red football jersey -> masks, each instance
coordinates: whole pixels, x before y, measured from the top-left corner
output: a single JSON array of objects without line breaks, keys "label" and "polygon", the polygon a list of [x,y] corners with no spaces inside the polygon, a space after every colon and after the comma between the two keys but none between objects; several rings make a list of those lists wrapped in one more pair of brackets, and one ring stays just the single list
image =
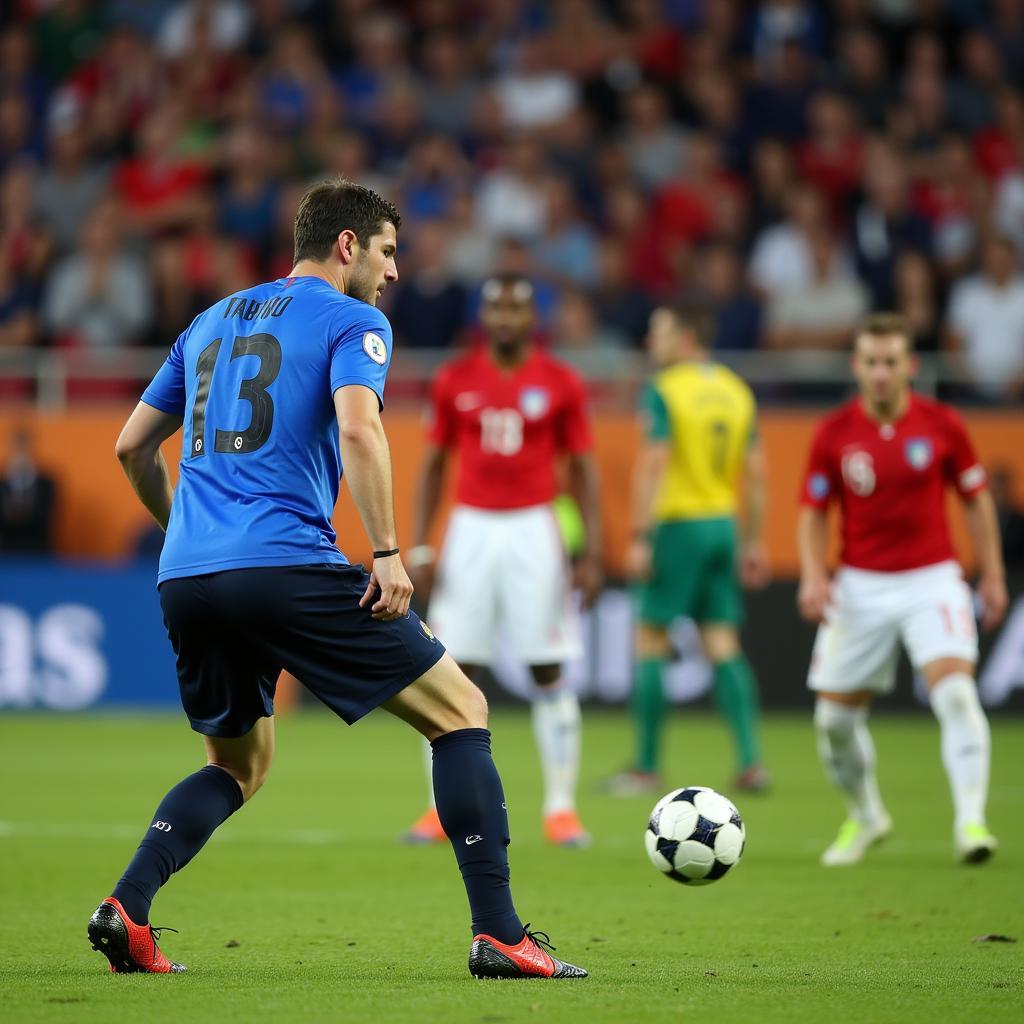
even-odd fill
[{"label": "red football jersey", "polygon": [[501,370],[485,348],[480,348],[442,368],[434,380],[432,414],[427,436],[437,445],[456,450],[460,458],[455,500],[462,504],[489,509],[515,509],[549,502],[557,495],[556,456],[590,450],[591,443],[584,388],[574,370],[534,347],[522,365],[511,371]]},{"label": "red football jersey", "polygon": [[851,567],[884,572],[904,571],[954,558],[945,508],[945,486],[953,486],[965,498],[985,488],[986,478],[958,413],[940,403],[912,394],[907,411],[894,424],[879,424],[866,414],[858,397],[821,421],[813,441],[800,502],[824,510],[832,499],[839,499],[842,515],[842,563]]}]

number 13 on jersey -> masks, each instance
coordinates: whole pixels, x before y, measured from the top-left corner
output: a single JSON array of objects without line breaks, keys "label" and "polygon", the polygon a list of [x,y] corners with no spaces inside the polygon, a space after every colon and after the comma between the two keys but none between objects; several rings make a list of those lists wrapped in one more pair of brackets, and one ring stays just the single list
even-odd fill
[{"label": "number 13 on jersey", "polygon": [[[243,431],[215,429],[214,452],[228,454],[244,454],[258,450],[266,443],[272,430],[274,415],[274,403],[267,390],[277,377],[281,368],[282,351],[278,339],[270,334],[262,333],[246,337],[238,335],[233,339],[230,360],[249,355],[256,356],[259,361],[259,368],[255,376],[242,380],[236,399],[249,402],[252,409],[250,425]],[[192,416],[190,459],[204,455],[207,449],[205,434],[206,407],[215,381],[214,371],[223,338],[217,338],[201,351],[196,364],[197,389]]]}]

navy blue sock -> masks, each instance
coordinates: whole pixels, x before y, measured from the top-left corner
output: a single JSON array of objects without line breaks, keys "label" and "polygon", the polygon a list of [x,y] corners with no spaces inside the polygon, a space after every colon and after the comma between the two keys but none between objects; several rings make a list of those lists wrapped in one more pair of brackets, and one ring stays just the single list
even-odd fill
[{"label": "navy blue sock", "polygon": [[462,729],[444,735],[433,741],[433,786],[439,818],[453,846],[469,899],[474,934],[485,933],[504,943],[515,944],[523,938],[524,930],[512,902],[507,847],[510,841],[507,812],[501,781],[491,756],[490,733],[487,729]]},{"label": "navy blue sock", "polygon": [[186,866],[205,844],[219,825],[242,806],[244,799],[239,785],[229,773],[214,765],[208,765],[183,780],[168,792],[158,807],[150,827],[113,893],[131,919],[137,924],[146,924],[151,903],[157,892],[173,873]]}]

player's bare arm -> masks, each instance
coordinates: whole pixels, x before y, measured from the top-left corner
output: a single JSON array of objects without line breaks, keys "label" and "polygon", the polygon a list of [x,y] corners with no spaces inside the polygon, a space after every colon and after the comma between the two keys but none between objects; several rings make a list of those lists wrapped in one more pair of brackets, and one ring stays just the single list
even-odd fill
[{"label": "player's bare arm", "polygon": [[436,559],[436,552],[429,542],[430,531],[440,504],[449,452],[442,446],[427,440],[421,463],[413,514],[413,547],[407,555],[410,575],[421,600],[428,601],[433,587]]},{"label": "player's bare arm", "polygon": [[597,600],[603,581],[599,474],[595,457],[591,452],[570,453],[568,464],[569,489],[579,508],[585,530],[585,546],[574,567],[573,587],[581,592],[584,609],[592,607]]},{"label": "player's bare arm", "polygon": [[826,562],[827,538],[827,516],[826,511],[806,506],[799,511],[797,534],[798,546],[801,568],[801,574],[797,601],[801,615],[810,622],[819,623],[824,621],[830,594],[830,584]]},{"label": "player's bare arm", "polygon": [[165,461],[160,449],[161,444],[182,426],[181,416],[164,412],[143,402],[139,402],[123,428],[115,444],[115,452],[135,492],[162,529],[166,530],[172,505],[173,493]]},{"label": "player's bare arm", "polygon": [[965,511],[968,530],[972,541],[979,570],[978,591],[982,604],[982,627],[986,630],[992,630],[1004,617],[1008,604],[1008,599],[997,517],[993,500],[987,488],[965,500]]},{"label": "player's bare arm", "polygon": [[[345,478],[374,551],[389,551],[398,547],[394,521],[392,477],[389,446],[380,417],[378,397],[372,390],[361,385],[349,385],[338,389],[334,395]],[[407,615],[413,588],[399,555],[374,558],[368,588],[360,602],[363,607],[372,600],[372,617],[386,621]]]},{"label": "player's bare arm", "polygon": [[764,454],[760,443],[755,440],[750,443],[745,460],[743,492],[744,511],[741,520],[740,574],[744,586],[755,589],[765,587],[770,580],[770,569],[767,550],[763,542],[763,527],[766,504],[766,475]]},{"label": "player's bare arm", "polygon": [[632,482],[632,518],[631,542],[627,552],[626,569],[631,578],[641,580],[649,577],[651,566],[651,543],[650,536],[654,523],[654,505],[657,494],[671,457],[671,446],[667,441],[647,441],[642,450],[634,471]]}]

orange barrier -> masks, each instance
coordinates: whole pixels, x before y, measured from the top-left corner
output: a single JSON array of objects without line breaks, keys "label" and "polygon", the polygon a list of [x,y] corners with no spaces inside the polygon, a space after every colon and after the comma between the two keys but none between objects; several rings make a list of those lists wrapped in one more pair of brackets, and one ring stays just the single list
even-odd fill
[{"label": "orange barrier", "polygon": [[[150,520],[135,498],[113,455],[113,444],[131,406],[81,409],[53,415],[7,409],[0,411],[0,464],[6,459],[8,440],[14,426],[26,425],[32,433],[39,463],[57,478],[59,486],[57,533],[58,550],[70,556],[127,557]],[[767,456],[769,492],[766,538],[777,575],[792,575],[798,566],[794,535],[796,499],[810,436],[819,415],[803,411],[767,410],[761,416],[760,429]],[[608,567],[612,572],[619,568],[628,537],[628,485],[639,432],[633,417],[623,413],[599,415],[594,425],[601,473]],[[422,442],[422,411],[418,408],[389,408],[384,415],[392,450],[399,535],[408,543],[413,495]],[[968,427],[987,466],[1008,465],[1016,472],[1017,500],[1024,502],[1024,416],[1011,412],[968,412]],[[344,487],[334,519],[345,550],[353,560],[366,560],[369,549],[357,514]],[[181,444],[179,435],[164,446],[167,460],[174,475]],[[961,517],[954,513],[953,522],[959,551],[969,551]]]}]

